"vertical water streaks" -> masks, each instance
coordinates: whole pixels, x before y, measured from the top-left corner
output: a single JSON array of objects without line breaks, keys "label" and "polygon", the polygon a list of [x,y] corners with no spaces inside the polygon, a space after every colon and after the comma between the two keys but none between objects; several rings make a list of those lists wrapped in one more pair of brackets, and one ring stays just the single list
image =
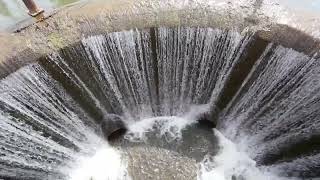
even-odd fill
[{"label": "vertical water streaks", "polygon": [[[148,83],[153,83],[152,76],[150,77],[147,75],[153,72],[151,61],[147,61],[143,58],[150,60],[150,54],[145,54],[148,52],[143,52],[142,46],[148,46],[148,42],[145,40],[147,35],[146,32],[140,34],[139,32],[130,31],[128,32],[123,32],[115,33],[105,36],[88,37],[90,38],[85,39],[81,42],[86,46],[86,50],[92,65],[96,72],[104,81],[98,82],[97,86],[103,87],[104,91],[104,95],[108,101],[114,104],[113,107],[118,107],[124,114],[128,113],[127,117],[135,119],[140,117],[138,115],[143,114],[148,116],[152,116],[152,110],[151,101],[153,97],[148,94],[154,93],[147,87],[150,87]],[[150,86],[155,88],[154,83]]]},{"label": "vertical water streaks", "polygon": [[29,65],[1,80],[0,87],[1,123],[0,121],[1,135],[0,178],[16,177],[28,179],[36,177],[40,179],[45,177],[64,178],[66,172],[61,172],[59,167],[68,166],[68,162],[74,160],[77,153],[89,153],[95,146],[90,144],[98,143],[100,139],[95,135],[94,130],[99,134],[96,124],[100,122],[107,113],[119,114],[125,116],[127,121],[159,116],[182,115],[190,110],[193,105],[210,104],[214,103],[221,93],[224,84],[250,39],[250,35],[241,35],[237,32],[207,28],[166,28],[162,27],[149,30],[133,30],[88,37],[73,46],[62,49],[40,60],[38,64]]},{"label": "vertical water streaks", "polygon": [[[273,165],[278,168],[277,171],[289,175],[301,177],[310,177],[319,176],[319,165],[319,161],[310,161],[306,159],[311,156],[318,156],[319,150],[320,115],[320,68],[319,59],[309,57],[296,51],[279,46],[273,45],[269,45],[263,55],[259,60],[239,91],[221,117],[221,124],[220,128],[224,134],[236,142],[245,147],[245,149],[258,163],[267,165],[280,163],[282,165]],[[299,171],[291,172],[290,170],[298,170],[292,167],[304,167]]]},{"label": "vertical water streaks", "polygon": [[156,31],[157,37],[157,50],[159,85],[159,97],[161,108],[161,113],[167,115],[176,115],[184,112],[190,108],[190,105],[197,104],[214,104],[219,97],[224,86],[225,82],[228,78],[235,64],[239,62],[239,57],[246,46],[250,38],[246,36],[242,36],[237,32],[206,28],[178,28],[174,29],[164,28],[160,28]]},{"label": "vertical water streaks", "polygon": [[65,178],[66,171],[60,172],[60,167],[68,166],[68,162],[75,160],[77,153],[89,153],[100,140],[94,131],[98,133],[97,125],[108,112],[125,116],[127,121],[159,116],[182,115],[190,110],[193,105],[210,104],[214,103],[219,97],[224,84],[250,39],[250,35],[241,35],[237,32],[207,28],[166,28],[162,27],[149,30],[133,30],[88,37],[73,46],[62,49],[40,60],[38,64],[29,65],[1,80],[0,87],[1,123],[0,121],[1,135],[0,178],[17,177],[26,179],[39,178]]},{"label": "vertical water streaks", "polygon": [[237,63],[234,66],[227,80],[223,85],[223,89],[221,95],[216,103],[216,111],[225,109],[228,104],[232,99],[235,95],[250,72],[256,62],[263,53],[268,45],[270,43],[269,42],[262,39],[257,35],[256,34],[250,38],[250,40],[244,50],[240,51],[243,53],[239,53],[235,54],[237,55],[239,59]]},{"label": "vertical water streaks", "polygon": [[37,64],[32,64],[3,79],[0,84],[0,119],[0,147],[1,151],[0,156],[0,178],[41,179],[60,179],[64,177],[68,170],[61,171],[60,167],[69,166],[68,161],[73,159],[78,152],[85,153],[90,153],[93,144],[99,139],[94,132],[95,126],[92,121],[86,115],[72,100],[56,82]]},{"label": "vertical water streaks", "polygon": [[320,106],[320,61],[290,49],[266,42],[256,47],[258,51],[252,51],[255,47],[254,39],[250,33],[241,33],[231,30],[194,27],[179,27],[171,28],[162,27],[142,30],[138,29],[86,37],[82,41],[53,53],[40,60],[38,64],[28,65],[0,81],[0,178],[19,177],[26,179],[49,177],[56,179],[64,179],[66,172],[60,171],[60,167],[69,166],[68,162],[74,161],[78,153],[90,153],[100,142],[98,125],[107,113],[122,115],[127,122],[160,116],[183,116],[186,112],[199,111],[194,105],[206,105],[198,107],[219,107],[223,110],[219,117],[218,126],[222,133],[242,147],[254,160],[270,169],[286,176],[311,177],[320,176],[319,168]]},{"label": "vertical water streaks", "polygon": [[84,38],[82,44],[72,49],[61,51],[59,58],[52,59],[62,64],[69,64],[62,69],[71,69],[75,77],[85,85],[94,98],[99,100],[106,113],[122,114],[128,118],[135,120],[157,116],[180,115],[189,110],[192,105],[211,104],[215,102],[221,94],[224,84],[245,48],[250,39],[250,35],[241,35],[234,31],[221,30],[208,28],[186,28],[182,27],[172,28],[161,27],[148,30],[131,30]]}]

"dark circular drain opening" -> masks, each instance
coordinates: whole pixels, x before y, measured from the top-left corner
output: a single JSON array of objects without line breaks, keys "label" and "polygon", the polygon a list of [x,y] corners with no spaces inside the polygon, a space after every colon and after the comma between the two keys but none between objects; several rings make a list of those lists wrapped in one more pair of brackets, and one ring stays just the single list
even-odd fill
[{"label": "dark circular drain opening", "polygon": [[122,117],[119,116],[114,114],[107,114],[102,121],[101,125],[101,129],[104,136],[109,142],[114,142],[118,140],[120,139],[118,138],[122,138],[127,131],[127,129],[123,121]]}]

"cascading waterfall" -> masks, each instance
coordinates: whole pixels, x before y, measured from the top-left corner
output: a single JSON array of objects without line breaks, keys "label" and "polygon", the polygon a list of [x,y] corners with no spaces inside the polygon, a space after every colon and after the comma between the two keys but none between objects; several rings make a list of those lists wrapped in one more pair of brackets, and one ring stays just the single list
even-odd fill
[{"label": "cascading waterfall", "polygon": [[[179,28],[175,29],[159,28],[158,30],[142,31],[135,30],[90,37],[82,40],[82,44],[68,52],[68,59],[59,58],[59,54],[48,59],[57,64],[64,64],[60,67],[73,81],[77,81],[90,89],[94,89],[91,92],[95,98],[100,100],[102,105],[101,109],[109,113],[123,114],[127,114],[129,119],[134,117],[135,120],[148,117],[170,115],[178,115],[188,110],[190,105],[197,104],[206,104],[216,100],[233,66],[237,63],[240,53],[250,38],[249,36],[242,36],[237,32],[197,28]],[[74,53],[82,52],[81,57],[73,57]],[[76,58],[81,58],[82,62],[78,62]]]},{"label": "cascading waterfall", "polygon": [[320,164],[319,159],[319,114],[319,101],[320,75],[319,58],[309,57],[301,53],[279,46],[269,45],[265,52],[260,58],[240,90],[224,113],[223,118],[221,118],[222,130],[229,138],[243,145],[245,150],[255,159],[262,164],[273,165],[270,167],[287,175],[303,176],[308,175],[318,177]]},{"label": "cascading waterfall", "polygon": [[[217,130],[215,133],[226,147],[239,148],[241,152],[246,153],[248,162],[253,162],[253,168],[244,170],[264,170],[287,177],[319,177],[319,133],[320,113],[319,109],[320,69],[319,58],[306,56],[302,53],[271,43],[261,52],[261,56],[256,60],[253,67],[243,70],[248,73],[241,86],[233,85],[234,93],[225,93],[239,70],[240,64],[250,64],[245,57],[254,38],[254,33],[207,28],[193,28],[184,27],[170,28],[162,27],[141,30],[137,29],[100,35],[86,37],[80,42],[51,54],[37,62],[24,67],[1,80],[0,85],[0,130],[0,178],[25,179],[69,179],[80,157],[93,156],[98,150],[98,157],[109,158],[103,156],[99,156],[99,152],[116,152],[111,150],[99,151],[111,147],[103,140],[99,125],[107,114],[122,115],[130,128],[146,119],[156,119],[164,116],[166,120],[185,119],[184,125],[172,124],[165,131],[172,131],[171,126],[179,127],[174,131],[179,131],[196,121],[197,113],[189,113],[203,109],[217,116],[217,128],[225,136],[235,143],[234,147]],[[223,165],[215,169],[224,174],[223,168],[228,166]],[[118,173],[127,177],[127,172]],[[151,122],[149,127],[140,131],[145,131],[152,126]],[[216,177],[214,172],[209,178]],[[220,155],[224,156],[222,147]],[[301,150],[299,146],[307,147]],[[225,178],[231,178],[229,173]]]},{"label": "cascading waterfall", "polygon": [[92,151],[92,147],[96,147],[98,143],[99,138],[94,132],[97,127],[90,120],[91,118],[87,116],[53,79],[36,63],[22,69],[2,80],[0,85],[1,91],[0,97],[1,105],[1,172],[0,177],[6,178],[11,177],[17,177],[23,179],[34,179],[48,176],[54,179],[58,179],[62,177],[59,166],[63,165],[67,165],[67,161],[75,157],[79,150],[84,153]]}]

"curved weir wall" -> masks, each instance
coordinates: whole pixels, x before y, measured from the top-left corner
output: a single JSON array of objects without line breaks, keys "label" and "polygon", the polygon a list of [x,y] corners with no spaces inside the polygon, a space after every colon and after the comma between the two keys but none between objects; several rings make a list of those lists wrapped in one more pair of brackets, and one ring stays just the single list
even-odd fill
[{"label": "curved weir wall", "polygon": [[[212,148],[213,154],[219,154],[218,141],[246,154],[257,168],[283,178],[320,178],[320,59],[317,53],[320,47],[317,40],[299,31],[286,26],[275,25],[270,32],[247,28],[244,22],[238,28],[215,24],[207,25],[190,21],[178,24],[169,20],[172,16],[162,17],[162,21],[152,24],[146,20],[146,26],[133,24],[116,27],[110,31],[102,30],[105,24],[97,25],[101,21],[102,12],[90,26],[90,17],[80,18],[75,15],[71,15],[70,25],[79,18],[79,29],[64,24],[65,20],[48,19],[49,29],[54,25],[61,28],[54,29],[51,34],[45,30],[35,31],[32,26],[19,32],[22,37],[30,35],[33,48],[29,49],[17,48],[18,53],[4,60],[1,67],[0,98],[0,179],[70,179],[70,173],[81,156],[91,155],[106,143],[100,125],[110,114],[121,116],[129,130],[126,137],[130,137],[130,131],[137,131],[140,127],[150,133],[141,123],[153,118],[155,122],[164,119],[169,122],[181,119],[187,120],[184,125],[177,126],[180,130],[202,118],[210,121],[217,129],[212,145],[209,136],[208,145],[198,161]],[[165,147],[187,156],[179,160],[164,151],[153,149],[141,150],[152,157],[163,156],[184,166],[183,172],[190,172],[190,168],[198,168],[191,165],[193,161],[185,158],[201,156],[194,152],[184,152],[190,146],[199,146],[189,138],[188,142],[173,148],[170,140],[161,145],[154,143],[152,147]],[[191,134],[191,138],[204,132],[196,129],[192,129],[182,133],[183,138]],[[115,24],[121,21],[125,24],[125,15],[114,15],[108,18],[119,17],[124,18],[112,20]],[[140,150],[127,150],[134,160],[142,157],[132,155]],[[70,28],[76,35],[70,35],[64,28]],[[45,37],[35,38],[34,32]],[[63,10],[57,19],[65,16]],[[42,48],[43,40],[49,44]],[[245,172],[239,172],[246,179]],[[171,127],[168,131],[175,134]],[[221,139],[222,135],[230,140]],[[139,175],[131,179],[140,179]],[[85,36],[76,37],[78,33]],[[142,18],[136,15],[140,22]],[[115,151],[105,151],[111,154]],[[179,140],[173,143],[179,144]],[[69,38],[73,40],[64,41]]]}]

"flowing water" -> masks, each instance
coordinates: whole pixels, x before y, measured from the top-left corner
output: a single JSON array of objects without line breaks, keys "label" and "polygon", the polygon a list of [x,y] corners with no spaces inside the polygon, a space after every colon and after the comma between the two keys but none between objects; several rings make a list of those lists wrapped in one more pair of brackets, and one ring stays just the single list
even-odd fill
[{"label": "flowing water", "polygon": [[[207,28],[189,28],[185,27],[169,28],[162,27],[142,30],[137,29],[87,37],[80,42],[51,54],[35,63],[26,66],[2,79],[0,83],[0,179],[134,179],[130,159],[126,158],[126,151],[137,151],[111,147],[103,138],[99,123],[109,114],[118,114],[124,118],[129,130],[125,138],[130,142],[145,141],[148,133],[152,133],[155,127],[160,128],[154,139],[160,139],[164,136],[169,144],[174,141],[178,144],[184,140],[183,130],[196,124],[199,117],[204,113],[212,114],[217,123],[217,129],[208,131],[207,136],[213,136],[217,138],[215,154],[201,155],[200,161],[193,161],[191,156],[180,162],[187,166],[180,171],[192,173],[187,165],[193,168],[199,180],[212,179],[262,179],[311,178],[320,176],[319,134],[320,130],[320,58],[306,56],[302,53],[274,44],[257,41],[253,33]],[[253,49],[261,49],[261,54],[252,62],[247,57],[253,42],[259,43]],[[164,148],[165,150],[149,150],[165,154],[169,157],[177,157],[172,149]],[[156,175],[159,170],[154,169]]]}]

